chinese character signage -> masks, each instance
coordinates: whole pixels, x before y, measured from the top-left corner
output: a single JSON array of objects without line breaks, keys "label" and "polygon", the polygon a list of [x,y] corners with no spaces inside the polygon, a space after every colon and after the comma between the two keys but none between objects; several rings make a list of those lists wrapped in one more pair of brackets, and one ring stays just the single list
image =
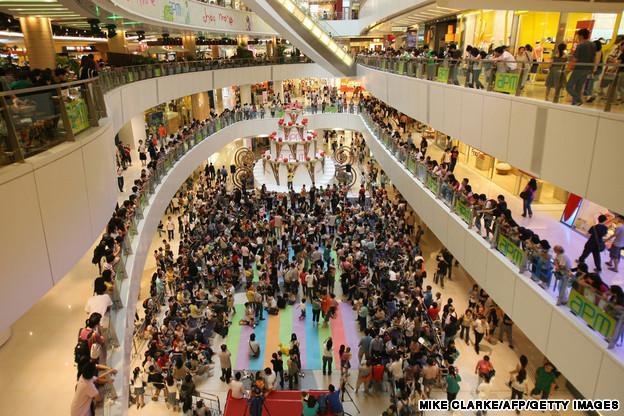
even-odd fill
[{"label": "chinese character signage", "polygon": [[115,5],[131,14],[135,18],[151,23],[161,24],[166,23],[180,26],[186,28],[204,31],[212,31],[238,33],[276,35],[275,31],[255,14],[195,1],[183,0],[129,0],[125,1],[113,0]]}]

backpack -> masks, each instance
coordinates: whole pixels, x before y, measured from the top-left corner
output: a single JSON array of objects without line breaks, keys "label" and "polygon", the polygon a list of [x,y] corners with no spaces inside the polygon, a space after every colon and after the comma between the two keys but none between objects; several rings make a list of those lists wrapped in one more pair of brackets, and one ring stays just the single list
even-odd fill
[{"label": "backpack", "polygon": [[79,364],[89,360],[90,359],[90,355],[89,338],[83,340],[79,338],[77,343],[74,349],[74,360],[76,364]]}]

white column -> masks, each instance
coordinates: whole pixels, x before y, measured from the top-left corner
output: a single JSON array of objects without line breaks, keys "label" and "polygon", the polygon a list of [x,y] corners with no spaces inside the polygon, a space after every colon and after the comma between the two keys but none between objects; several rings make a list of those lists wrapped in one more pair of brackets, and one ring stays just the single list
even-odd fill
[{"label": "white column", "polygon": [[250,104],[252,103],[251,98],[251,87],[251,84],[241,85],[239,87],[239,91],[240,95],[241,105],[248,104],[252,105]]},{"label": "white column", "polygon": [[119,132],[119,137],[122,142],[127,145],[132,149],[138,149],[138,141],[142,139],[145,144],[146,138],[146,134],[144,117],[142,114],[134,117],[123,126],[122,127]]}]

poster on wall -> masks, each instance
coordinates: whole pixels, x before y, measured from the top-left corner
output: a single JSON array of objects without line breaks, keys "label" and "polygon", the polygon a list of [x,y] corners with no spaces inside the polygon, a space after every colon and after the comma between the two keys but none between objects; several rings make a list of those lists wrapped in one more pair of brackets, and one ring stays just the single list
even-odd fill
[{"label": "poster on wall", "polygon": [[89,121],[87,107],[85,101],[81,99],[78,99],[65,103],[65,106],[73,134],[77,134],[80,132],[89,128]]},{"label": "poster on wall", "polygon": [[406,43],[408,48],[412,48],[416,47],[417,42],[417,38],[416,33],[412,32],[407,32],[406,37]]},{"label": "poster on wall", "polygon": [[569,197],[561,217],[560,222],[568,226],[573,228],[582,204],[583,198],[573,193],[569,193]]},{"label": "poster on wall", "polygon": [[112,0],[116,6],[138,17],[160,23],[165,22],[193,27],[203,30],[214,30],[228,32],[258,34],[275,34],[274,30],[263,21],[254,13],[240,11],[229,8],[216,6],[201,2],[182,0],[136,0],[118,1]]}]

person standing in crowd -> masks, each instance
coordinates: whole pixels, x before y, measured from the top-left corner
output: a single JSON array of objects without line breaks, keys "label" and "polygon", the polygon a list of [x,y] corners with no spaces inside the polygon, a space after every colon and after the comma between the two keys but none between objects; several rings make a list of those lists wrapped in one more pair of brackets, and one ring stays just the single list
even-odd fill
[{"label": "person standing in crowd", "polygon": [[449,402],[449,406],[452,401],[456,400],[458,394],[460,390],[459,382],[461,382],[461,376],[457,372],[456,368],[453,366],[448,367],[448,374],[446,375],[447,395],[447,399]]},{"label": "person standing in crowd", "polygon": [[561,80],[565,73],[565,63],[567,62],[568,58],[566,51],[567,45],[564,43],[560,43],[554,52],[548,74],[545,83],[546,87],[545,98],[547,102],[549,99],[551,90],[554,88],[556,91],[560,84]]},{"label": "person standing in crowd", "polygon": [[549,362],[547,362],[536,370],[535,387],[531,391],[531,395],[533,398],[545,400],[549,398],[551,391],[557,388],[556,379],[558,375],[555,370],[554,366]]},{"label": "person standing in crowd", "polygon": [[[606,264],[612,272],[618,273],[619,272],[618,268],[621,256],[621,252],[624,248],[624,223],[622,223],[616,227],[613,234],[606,240],[607,242],[612,240],[611,245],[609,252],[610,260],[606,262]],[[624,216],[618,215],[620,221],[624,221]]]},{"label": "person standing in crowd", "polygon": [[555,280],[553,290],[556,290],[564,276],[568,275],[571,270],[571,262],[569,258],[565,253],[565,251],[562,246],[556,245],[552,248],[555,255],[553,259],[553,273]]},{"label": "person standing in crowd", "polygon": [[[511,390],[511,400],[522,400],[526,394],[528,396],[528,385],[526,371],[525,369],[521,369],[515,376],[510,383]],[[521,412],[517,410],[516,413],[518,414]]]},{"label": "person standing in crowd", "polygon": [[578,259],[578,263],[584,263],[587,257],[591,254],[593,257],[596,272],[601,273],[601,253],[605,248],[604,238],[608,232],[608,227],[604,224],[607,220],[607,216],[601,214],[598,218],[598,223],[592,226],[588,231],[588,237],[584,247],[583,251]]},{"label": "person standing in crowd", "polygon": [[166,226],[167,234],[169,242],[170,241],[174,239],[175,224],[174,223],[171,216],[168,216]]},{"label": "person standing in crowd", "polygon": [[221,344],[221,350],[218,355],[220,362],[222,374],[220,379],[227,384],[229,384],[231,379],[232,372],[231,353],[227,348],[227,344]]},{"label": "person standing in crowd", "polygon": [[511,319],[505,312],[503,316],[501,325],[499,331],[499,343],[503,343],[504,334],[506,335],[509,343],[509,348],[514,349],[512,338],[513,321]]},{"label": "person standing in crowd", "polygon": [[234,379],[230,381],[229,385],[229,389],[231,393],[231,397],[234,399],[241,399],[245,398],[246,394],[246,390],[245,390],[243,382],[241,380],[242,376],[240,372],[237,371],[234,376]]},{"label": "person standing in crowd", "polygon": [[497,64],[497,72],[507,73],[508,72],[514,72],[517,68],[517,64],[515,59],[513,55],[506,50],[504,46],[500,46],[494,49],[493,59]]},{"label": "person standing in crowd", "polygon": [[284,389],[284,365],[282,357],[282,352],[278,351],[277,353],[273,353],[272,356],[271,362],[273,370],[277,377],[279,374],[279,380],[280,388]]},{"label": "person standing in crowd", "polygon": [[482,359],[477,362],[475,369],[475,374],[477,374],[479,379],[479,385],[484,379],[489,379],[494,376],[495,370],[493,365],[488,355],[484,355]]},{"label": "person standing in crowd", "polygon": [[[486,400],[491,398],[493,389],[493,376],[487,376],[484,377],[481,383],[477,386],[476,393],[477,399],[482,400]],[[487,414],[487,411],[483,410],[484,411],[477,411],[475,415],[480,416]]]},{"label": "person standing in crowd", "polygon": [[333,349],[333,342],[330,336],[325,342],[323,347],[322,358],[322,371],[323,375],[331,375],[332,371],[333,355],[334,354]]},{"label": "person standing in crowd", "polygon": [[484,337],[489,337],[489,332],[488,325],[483,315],[478,315],[472,324],[474,335],[475,341],[474,339],[474,344],[475,351],[478,355],[480,351],[480,343]]},{"label": "person standing in crowd", "polygon": [[588,29],[582,28],[577,31],[577,45],[573,57],[574,68],[571,73],[565,88],[572,98],[572,105],[578,106],[582,105],[582,93],[585,82],[592,70],[595,59],[596,51],[595,44],[589,41],[590,33]]},{"label": "person standing in crowd", "polygon": [[97,371],[95,363],[90,362],[85,364],[84,364],[80,371],[81,373],[75,389],[74,395],[71,403],[70,416],[91,416],[94,414],[92,411],[93,402],[98,402],[102,400],[102,398],[96,386],[97,375]]},{"label": "person standing in crowd", "polygon": [[533,214],[531,207],[532,201],[533,203],[535,193],[537,190],[537,183],[535,178],[531,178],[520,195],[523,201],[523,210],[522,217],[526,217],[528,215],[530,219]]},{"label": "person standing in crowd", "polygon": [[329,384],[328,389],[329,393],[327,396],[327,405],[330,410],[332,415],[339,416],[343,416],[344,412],[340,394],[340,390],[335,388],[334,384]]},{"label": "person standing in crowd", "polygon": [[141,166],[146,166],[147,164],[147,150],[142,140],[139,140],[139,144],[137,150],[139,154],[139,159],[141,162]]}]

